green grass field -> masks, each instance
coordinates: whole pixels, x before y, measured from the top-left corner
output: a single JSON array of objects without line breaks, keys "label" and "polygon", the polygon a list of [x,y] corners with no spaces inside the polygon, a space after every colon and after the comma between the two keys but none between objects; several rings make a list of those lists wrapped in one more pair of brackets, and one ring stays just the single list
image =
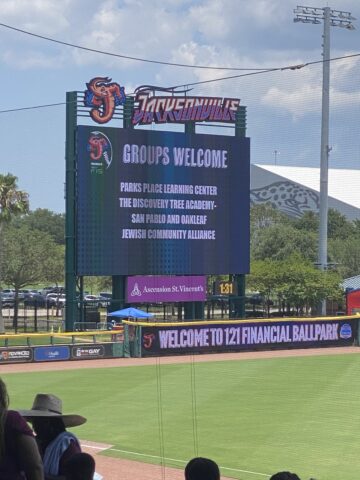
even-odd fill
[{"label": "green grass field", "polygon": [[34,395],[38,392],[58,394],[63,400],[65,413],[80,413],[88,418],[88,423],[73,430],[82,439],[104,442],[114,446],[106,454],[150,462],[160,462],[159,457],[165,457],[168,465],[183,468],[185,462],[195,455],[207,456],[216,460],[222,466],[222,474],[245,480],[257,480],[283,469],[296,471],[303,480],[313,477],[319,480],[354,480],[360,473],[360,457],[357,450],[360,426],[360,381],[360,355],[342,355],[195,363],[174,365],[164,365],[154,359],[154,365],[149,366],[99,369],[81,369],[68,371],[4,374],[11,398],[11,408],[30,408]]}]

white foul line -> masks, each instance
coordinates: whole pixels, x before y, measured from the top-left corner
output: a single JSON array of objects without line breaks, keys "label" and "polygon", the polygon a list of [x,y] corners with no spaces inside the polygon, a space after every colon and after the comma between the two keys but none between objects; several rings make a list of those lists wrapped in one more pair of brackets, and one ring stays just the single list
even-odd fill
[{"label": "white foul line", "polygon": [[[146,454],[135,452],[124,450],[113,448],[108,448],[93,446],[82,444],[84,447],[91,448],[103,451],[105,450],[112,451],[129,454],[136,456],[148,457],[148,458],[168,460],[176,463],[187,464],[187,461],[183,460],[157,456],[155,455]],[[246,470],[238,469],[227,467],[220,466],[221,470],[226,470],[244,473],[261,476],[269,477],[272,475],[256,472]]]}]

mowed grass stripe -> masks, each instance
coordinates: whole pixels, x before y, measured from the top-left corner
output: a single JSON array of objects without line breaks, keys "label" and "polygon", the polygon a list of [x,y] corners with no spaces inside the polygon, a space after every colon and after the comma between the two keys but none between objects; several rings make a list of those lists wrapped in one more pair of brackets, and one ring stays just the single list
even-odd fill
[{"label": "mowed grass stripe", "polygon": [[[187,364],[170,365],[150,366],[101,369],[83,369],[79,361],[79,370],[7,374],[3,376],[9,387],[12,408],[29,408],[36,392],[54,393],[63,398],[66,413],[80,413],[88,418],[88,423],[74,430],[80,438],[114,445],[113,450],[106,453],[131,458],[125,451],[151,456],[143,460],[156,464],[161,453],[159,429],[158,386],[161,385],[161,414],[163,427],[164,457],[171,459],[189,459],[194,456],[196,447],[199,455],[213,458],[227,469],[222,474],[248,480],[256,478],[252,472],[264,474],[286,469],[295,471],[303,478],[313,477],[326,480],[353,480],[360,470],[360,462],[356,448],[360,423],[360,410],[357,404],[360,397],[360,385],[357,381],[360,371],[360,356],[349,354],[332,356],[297,357],[201,363]],[[198,444],[194,446],[194,427],[197,431]],[[195,389],[192,388],[192,375],[195,375]],[[180,466],[170,460],[166,464]],[[197,417],[193,416],[195,401]]]}]

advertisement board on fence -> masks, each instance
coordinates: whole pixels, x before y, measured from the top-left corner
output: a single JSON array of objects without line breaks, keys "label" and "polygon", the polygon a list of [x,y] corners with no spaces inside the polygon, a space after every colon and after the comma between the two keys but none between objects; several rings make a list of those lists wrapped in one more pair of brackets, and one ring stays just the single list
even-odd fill
[{"label": "advertisement board on fence", "polygon": [[0,348],[0,363],[14,363],[33,362],[33,353],[31,348],[22,347],[24,348]]},{"label": "advertisement board on fence", "polygon": [[78,126],[77,131],[77,174],[76,178],[77,212],[77,275],[176,275],[237,274],[249,272],[249,139],[229,136],[198,134],[194,135],[177,132],[152,131]]},{"label": "advertisement board on fence", "polygon": [[130,303],[148,303],[171,302],[181,302],[206,301],[206,276],[133,276],[127,278],[126,301]]},{"label": "advertisement board on fence", "polygon": [[316,347],[342,345],[352,345],[355,338],[355,322],[338,320],[326,321],[320,321],[278,322],[248,322],[233,324],[208,324],[192,326],[181,325],[169,327],[142,327],[142,355],[182,354],[218,351],[234,351],[289,347],[299,348],[312,346]]},{"label": "advertisement board on fence", "polygon": [[70,346],[42,346],[40,347],[34,347],[34,361],[62,361],[70,359]]}]

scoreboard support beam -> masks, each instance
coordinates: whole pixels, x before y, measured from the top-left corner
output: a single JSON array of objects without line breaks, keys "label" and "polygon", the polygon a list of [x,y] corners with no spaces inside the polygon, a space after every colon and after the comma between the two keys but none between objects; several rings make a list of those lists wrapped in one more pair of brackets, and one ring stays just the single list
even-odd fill
[{"label": "scoreboard support beam", "polygon": [[[127,277],[123,275],[113,275],[112,278],[112,300],[110,308],[112,312],[113,311],[127,307],[125,296],[126,292],[126,281]],[[127,96],[125,102],[123,112],[123,127],[126,129],[133,129],[132,120],[132,116],[134,108],[134,98]]]},{"label": "scoreboard support beam", "polygon": [[65,293],[66,297],[65,312],[65,331],[73,331],[74,323],[79,321],[79,314],[76,296],[76,282],[77,278],[76,274],[75,263],[76,234],[75,225],[75,207],[76,203],[75,186],[76,164],[76,137],[77,115],[77,92],[67,92],[66,97],[66,145],[65,149],[66,173],[66,189],[65,196],[66,210],[65,233]]},{"label": "scoreboard support beam", "polygon": [[[233,312],[234,318],[246,318],[245,306],[246,278],[246,274],[235,274],[233,277],[234,282],[236,282],[237,286],[237,297],[234,303],[234,308]],[[236,113],[235,130],[235,137],[246,137],[246,107],[241,105]],[[230,305],[230,298],[229,300],[229,307]],[[231,314],[228,315],[231,316]]]}]

